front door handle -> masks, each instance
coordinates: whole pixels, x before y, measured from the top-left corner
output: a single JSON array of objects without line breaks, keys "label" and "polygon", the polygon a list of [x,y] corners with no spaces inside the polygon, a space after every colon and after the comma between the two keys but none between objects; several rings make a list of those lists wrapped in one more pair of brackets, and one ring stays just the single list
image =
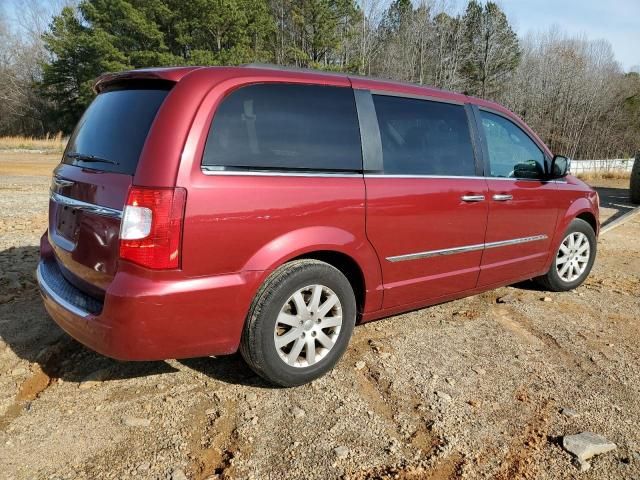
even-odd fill
[{"label": "front door handle", "polygon": [[475,195],[472,194],[468,195],[463,195],[461,198],[462,201],[467,202],[480,202],[485,200],[485,196],[483,195]]},{"label": "front door handle", "polygon": [[508,201],[513,199],[513,196],[509,194],[496,194],[492,197],[494,201]]}]

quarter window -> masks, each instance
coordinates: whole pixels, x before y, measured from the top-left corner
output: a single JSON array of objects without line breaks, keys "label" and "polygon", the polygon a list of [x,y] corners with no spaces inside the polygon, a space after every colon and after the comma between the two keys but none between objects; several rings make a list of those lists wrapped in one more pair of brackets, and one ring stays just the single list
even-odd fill
[{"label": "quarter window", "polygon": [[432,101],[380,95],[374,95],[374,102],[380,130],[383,154],[384,172],[388,174],[463,176],[475,176],[475,162],[467,118],[464,106]]},{"label": "quarter window", "polygon": [[228,170],[256,169],[261,170],[291,170],[360,171],[362,167],[361,144],[353,91],[349,88],[284,84],[258,84],[241,88],[225,98],[215,113],[206,144],[202,165],[215,169]]},{"label": "quarter window", "polygon": [[481,111],[481,117],[487,143],[490,168],[490,176],[497,177],[539,179],[544,176],[545,168],[545,158],[542,151],[517,125],[503,117],[486,111]]}]

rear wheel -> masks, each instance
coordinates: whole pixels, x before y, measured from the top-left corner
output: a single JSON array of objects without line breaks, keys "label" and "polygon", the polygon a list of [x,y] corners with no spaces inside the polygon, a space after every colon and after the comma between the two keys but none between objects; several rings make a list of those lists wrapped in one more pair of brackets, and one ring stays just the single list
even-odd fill
[{"label": "rear wheel", "polygon": [[355,324],[356,314],[355,296],[349,282],[341,272],[329,264],[315,260],[298,260],[284,265],[269,276],[254,299],[243,332],[240,350],[245,360],[254,371],[272,383],[282,386],[294,386],[309,382],[323,375],[335,365],[346,349]]},{"label": "rear wheel", "polygon": [[556,253],[555,258],[547,274],[538,279],[546,288],[552,291],[567,291],[575,288],[582,284],[589,274],[596,256],[597,244],[595,233],[589,223],[580,219],[574,219],[569,226],[561,243]]}]

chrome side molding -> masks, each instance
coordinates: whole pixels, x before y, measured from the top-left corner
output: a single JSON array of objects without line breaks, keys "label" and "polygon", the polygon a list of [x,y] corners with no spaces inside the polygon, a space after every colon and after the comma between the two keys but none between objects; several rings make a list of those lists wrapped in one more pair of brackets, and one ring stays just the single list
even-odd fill
[{"label": "chrome side molding", "polygon": [[388,257],[385,259],[391,262],[396,262],[426,258],[438,256],[442,256],[481,250],[485,249],[485,244],[475,244],[477,245],[472,245],[436,250],[427,251],[409,254]]},{"label": "chrome side molding", "polygon": [[548,236],[543,234],[542,235],[538,235],[508,240],[500,241],[485,243],[483,248],[487,249],[500,247],[514,245],[531,242],[544,240],[548,238]]},{"label": "chrome side molding", "polygon": [[387,257],[386,260],[392,262],[396,262],[420,259],[425,258],[463,253],[507,246],[548,239],[548,235],[542,235],[538,235],[513,239],[458,247],[420,252],[402,255]]},{"label": "chrome side molding", "polygon": [[64,196],[54,192],[50,192],[50,199],[60,205],[66,206],[99,215],[118,219],[122,219],[122,211],[120,210],[93,204]]}]

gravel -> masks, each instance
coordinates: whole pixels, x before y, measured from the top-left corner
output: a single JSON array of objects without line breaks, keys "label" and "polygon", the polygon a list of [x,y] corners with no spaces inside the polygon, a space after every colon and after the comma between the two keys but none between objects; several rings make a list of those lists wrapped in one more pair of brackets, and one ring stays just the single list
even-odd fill
[{"label": "gravel", "polygon": [[[33,275],[40,236],[46,226],[48,176],[27,172],[12,174],[0,156],[0,300],[0,405],[0,470],[4,479],[108,479],[201,480],[209,478],[351,479],[480,478],[640,478],[640,432],[636,421],[640,416],[640,330],[640,217],[603,236],[592,276],[574,292],[548,294],[529,282],[357,327],[344,358],[330,374],[309,385],[288,389],[272,388],[250,371],[238,356],[131,363],[107,359],[74,342],[49,319],[41,304]],[[563,439],[581,432],[594,432],[616,442],[617,450],[591,458],[583,475],[572,464],[575,457],[562,447]],[[496,303],[505,295],[514,301]]]},{"label": "gravel", "polygon": [[126,426],[133,427],[146,427],[150,426],[152,420],[144,418],[129,417],[125,417],[123,418],[123,422]]},{"label": "gravel", "polygon": [[343,459],[347,457],[349,453],[349,449],[347,447],[343,446],[338,446],[340,447],[336,447],[333,451],[335,455],[338,459]]},{"label": "gravel", "polygon": [[184,472],[184,471],[180,469],[175,469],[171,475],[171,480],[188,480],[188,478]]},{"label": "gravel", "polygon": [[576,410],[569,408],[562,408],[561,410],[561,414],[571,418],[577,417],[579,414]]},{"label": "gravel", "polygon": [[300,408],[296,407],[294,407],[291,411],[293,417],[298,419],[303,417],[306,415],[305,411]]}]

